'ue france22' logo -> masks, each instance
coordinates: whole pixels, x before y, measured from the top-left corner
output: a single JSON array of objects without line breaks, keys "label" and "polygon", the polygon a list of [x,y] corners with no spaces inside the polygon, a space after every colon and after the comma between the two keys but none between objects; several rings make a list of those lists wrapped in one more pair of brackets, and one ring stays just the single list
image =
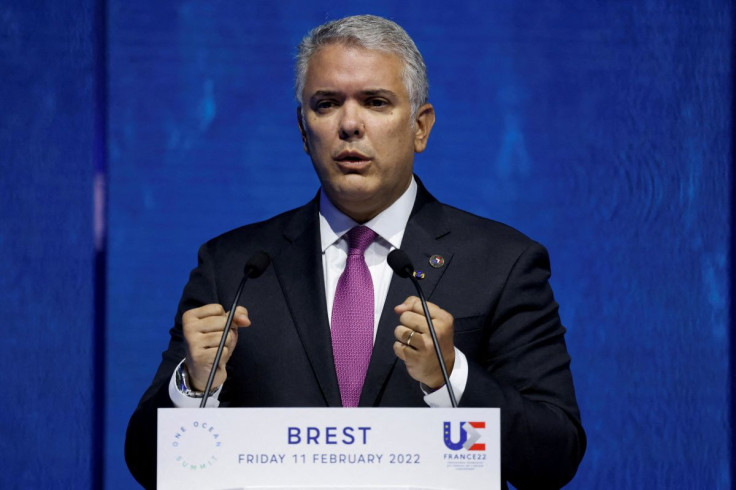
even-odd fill
[{"label": "'ue france22' logo", "polygon": [[444,443],[449,450],[457,451],[464,448],[469,451],[485,451],[486,447],[485,443],[476,442],[481,438],[482,434],[478,429],[485,429],[485,422],[460,422],[460,432],[458,441],[453,441],[451,433],[452,422],[444,422]]}]

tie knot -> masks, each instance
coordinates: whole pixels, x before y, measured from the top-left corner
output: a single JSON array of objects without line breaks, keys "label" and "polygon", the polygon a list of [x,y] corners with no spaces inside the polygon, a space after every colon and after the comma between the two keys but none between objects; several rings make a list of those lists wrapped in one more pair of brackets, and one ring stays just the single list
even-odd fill
[{"label": "tie knot", "polygon": [[352,228],[346,233],[348,245],[348,255],[363,255],[368,246],[374,241],[377,235],[373,230],[365,226],[356,226]]}]

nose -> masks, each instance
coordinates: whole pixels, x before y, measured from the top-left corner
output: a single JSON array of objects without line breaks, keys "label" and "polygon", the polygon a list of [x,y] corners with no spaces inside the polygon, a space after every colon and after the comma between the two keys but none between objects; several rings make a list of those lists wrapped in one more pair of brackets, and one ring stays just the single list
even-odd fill
[{"label": "nose", "polygon": [[342,108],[339,128],[340,138],[344,140],[348,140],[359,139],[363,137],[365,130],[365,123],[362,121],[360,108],[358,104],[351,102],[346,102]]}]

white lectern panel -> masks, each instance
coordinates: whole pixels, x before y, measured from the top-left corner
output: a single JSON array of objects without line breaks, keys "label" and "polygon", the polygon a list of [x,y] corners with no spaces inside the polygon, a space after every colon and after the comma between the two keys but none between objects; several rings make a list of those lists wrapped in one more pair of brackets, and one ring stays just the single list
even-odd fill
[{"label": "white lectern panel", "polygon": [[500,409],[360,408],[218,408],[213,409],[160,409],[158,419],[158,486],[160,490],[207,489],[346,488],[416,489],[500,489]]}]

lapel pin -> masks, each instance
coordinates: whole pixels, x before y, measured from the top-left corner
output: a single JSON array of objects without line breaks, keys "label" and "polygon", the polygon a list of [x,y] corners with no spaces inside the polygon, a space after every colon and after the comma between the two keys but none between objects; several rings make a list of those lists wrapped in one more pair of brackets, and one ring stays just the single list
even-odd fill
[{"label": "lapel pin", "polygon": [[420,280],[425,278],[425,273],[421,271],[414,271],[413,276],[418,279]]},{"label": "lapel pin", "polygon": [[432,255],[429,259],[429,264],[434,268],[441,268],[445,263],[445,258],[440,255],[434,254],[436,255]]}]

